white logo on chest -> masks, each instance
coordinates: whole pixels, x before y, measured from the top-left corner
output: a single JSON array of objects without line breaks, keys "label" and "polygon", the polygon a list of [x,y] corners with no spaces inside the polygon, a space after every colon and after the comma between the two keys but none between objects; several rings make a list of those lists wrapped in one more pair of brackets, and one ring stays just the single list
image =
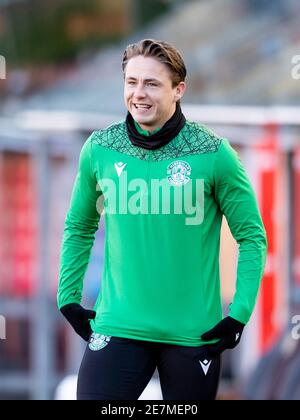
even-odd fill
[{"label": "white logo on chest", "polygon": [[169,182],[173,185],[178,186],[186,184],[190,179],[191,169],[190,165],[186,162],[181,160],[179,160],[172,162],[167,168],[167,178]]},{"label": "white logo on chest", "polygon": [[114,164],[116,170],[119,177],[120,177],[121,174],[127,164],[122,162],[118,162]]}]

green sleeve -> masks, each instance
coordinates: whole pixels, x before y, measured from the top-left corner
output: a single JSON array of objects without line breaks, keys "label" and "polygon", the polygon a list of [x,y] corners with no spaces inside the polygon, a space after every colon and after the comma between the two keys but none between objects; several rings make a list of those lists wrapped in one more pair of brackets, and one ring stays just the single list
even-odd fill
[{"label": "green sleeve", "polygon": [[80,303],[82,298],[83,280],[88,264],[92,247],[95,239],[95,233],[98,228],[100,217],[100,209],[97,210],[99,202],[97,202],[101,192],[97,186],[96,178],[93,172],[92,157],[92,140],[93,134],[87,140],[83,146],[80,154],[78,171],[73,188],[69,209],[66,216],[65,225],[61,248],[59,282],[57,298],[58,308],[70,303]]},{"label": "green sleeve", "polygon": [[230,305],[229,315],[241,322],[246,324],[250,318],[256,302],[258,292],[264,269],[267,249],[267,242],[266,233],[262,221],[254,191],[237,152],[229,144],[228,140],[224,139],[216,155],[214,171],[215,179],[215,187],[216,199],[219,204],[221,211],[226,218],[232,234],[239,246],[239,251],[235,293],[233,301]]}]

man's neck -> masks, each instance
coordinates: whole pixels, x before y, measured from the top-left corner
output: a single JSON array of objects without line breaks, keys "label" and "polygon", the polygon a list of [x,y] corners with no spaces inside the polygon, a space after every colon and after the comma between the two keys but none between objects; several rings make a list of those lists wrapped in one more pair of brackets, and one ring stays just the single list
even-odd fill
[{"label": "man's neck", "polygon": [[161,127],[155,128],[151,128],[143,126],[138,123],[134,120],[135,126],[138,132],[143,135],[148,136],[149,136],[156,133],[157,132],[161,129]]}]

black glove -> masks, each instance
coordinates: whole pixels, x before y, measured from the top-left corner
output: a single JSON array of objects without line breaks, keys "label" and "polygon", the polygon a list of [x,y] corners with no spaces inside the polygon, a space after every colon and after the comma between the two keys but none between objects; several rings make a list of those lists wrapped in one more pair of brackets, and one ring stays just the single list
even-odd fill
[{"label": "black glove", "polygon": [[95,318],[96,312],[92,310],[87,310],[83,308],[80,304],[74,303],[63,306],[60,310],[65,317],[72,326],[76,333],[82,337],[86,341],[88,341],[91,333],[92,333],[92,329],[91,329],[89,320]]},{"label": "black glove", "polygon": [[241,337],[245,324],[242,323],[229,316],[219,322],[215,327],[203,334],[202,333],[201,339],[205,341],[209,341],[215,339],[219,339],[221,340],[214,344],[208,344],[207,347],[210,353],[214,356],[219,354],[225,350],[234,348],[240,341]]}]

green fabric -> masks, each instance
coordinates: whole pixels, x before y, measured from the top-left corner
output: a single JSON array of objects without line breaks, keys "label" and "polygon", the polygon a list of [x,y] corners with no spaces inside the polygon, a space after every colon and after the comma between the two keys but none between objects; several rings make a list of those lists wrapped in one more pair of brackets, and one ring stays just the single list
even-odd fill
[{"label": "green fabric", "polygon": [[138,132],[143,135],[148,136],[152,135],[159,131],[162,128],[157,128],[151,132],[148,131],[141,128],[141,127],[135,120],[134,122],[135,126]]},{"label": "green fabric", "polygon": [[[93,330],[101,334],[188,346],[203,345],[200,336],[222,319],[219,268],[220,231],[223,214],[227,220],[233,236],[239,245],[239,252],[235,294],[228,314],[242,323],[247,323],[254,308],[266,258],[267,240],[253,189],[238,155],[226,139],[222,139],[200,124],[187,122],[177,137],[160,149],[152,151],[134,147],[127,136],[125,124],[121,122],[91,135],[85,143],[81,152],[78,171],[66,220],[62,245],[58,297],[59,308],[69,303],[81,301],[83,281],[99,221],[99,213],[104,203],[105,233],[105,254],[101,291],[94,306],[97,316],[91,323]],[[159,179],[167,189],[168,194],[157,193],[154,184]],[[118,176],[116,163],[126,165]],[[184,197],[192,197],[192,204],[185,206]]]}]

